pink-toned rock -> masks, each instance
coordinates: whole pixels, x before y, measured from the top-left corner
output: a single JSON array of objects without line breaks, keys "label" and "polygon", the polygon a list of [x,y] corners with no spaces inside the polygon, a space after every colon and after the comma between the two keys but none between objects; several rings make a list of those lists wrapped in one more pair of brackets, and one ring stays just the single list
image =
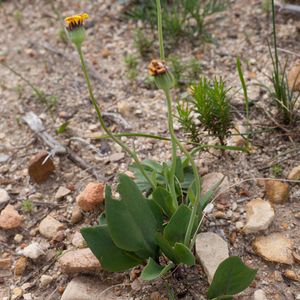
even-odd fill
[{"label": "pink-toned rock", "polygon": [[69,251],[66,252],[60,257],[59,262],[61,269],[63,273],[71,274],[76,273],[87,273],[96,272],[100,270],[101,270],[101,266],[99,262],[89,248],[83,248],[85,249],[81,249]]},{"label": "pink-toned rock", "polygon": [[45,162],[45,160],[48,155],[48,151],[39,151],[30,161],[28,167],[28,173],[32,180],[36,182],[36,183],[40,183],[46,181],[53,172],[54,172],[55,168],[54,164],[50,156]]},{"label": "pink-toned rock", "polygon": [[81,193],[77,196],[76,201],[79,207],[84,211],[91,211],[98,207],[103,201],[104,197],[103,196],[104,185],[101,183],[89,183]]},{"label": "pink-toned rock", "polygon": [[290,89],[290,90],[295,91],[300,91],[300,64],[295,64],[291,69],[288,74],[288,85]]},{"label": "pink-toned rock", "polygon": [[265,184],[266,195],[267,195],[269,201],[275,204],[281,204],[286,202],[288,198],[289,189],[289,185],[286,183],[276,180],[267,180]]},{"label": "pink-toned rock", "polygon": [[21,215],[17,212],[13,206],[9,204],[2,211],[0,215],[0,228],[7,229],[14,229],[20,227],[21,224],[23,219]]},{"label": "pink-toned rock", "polygon": [[51,216],[49,214],[48,216],[44,218],[41,222],[39,226],[39,232],[45,237],[49,239],[51,239],[61,230],[65,228],[64,224],[63,224]]},{"label": "pink-toned rock", "polygon": [[10,269],[11,265],[12,262],[11,257],[7,257],[3,258],[0,258],[0,270],[9,269]]}]

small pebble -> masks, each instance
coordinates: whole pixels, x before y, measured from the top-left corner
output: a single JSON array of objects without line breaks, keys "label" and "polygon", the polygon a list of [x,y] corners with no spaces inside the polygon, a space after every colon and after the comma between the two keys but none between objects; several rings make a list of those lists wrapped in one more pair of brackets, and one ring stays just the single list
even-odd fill
[{"label": "small pebble", "polygon": [[23,239],[23,235],[19,234],[16,234],[14,238],[14,241],[19,244],[20,243],[21,243]]}]

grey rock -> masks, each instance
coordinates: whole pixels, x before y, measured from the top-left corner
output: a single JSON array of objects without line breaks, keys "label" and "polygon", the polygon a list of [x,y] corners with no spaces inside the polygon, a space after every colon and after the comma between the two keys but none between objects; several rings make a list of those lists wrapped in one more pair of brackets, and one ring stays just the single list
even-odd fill
[{"label": "grey rock", "polygon": [[39,244],[34,242],[23,249],[22,254],[26,257],[30,258],[34,260],[38,258],[43,255],[45,255],[45,253],[42,249]]},{"label": "grey rock", "polygon": [[11,157],[5,154],[0,154],[0,163],[3,163],[7,161],[7,160]]},{"label": "grey rock", "polygon": [[10,198],[10,197],[6,190],[4,189],[0,189],[0,209],[9,202]]},{"label": "grey rock", "polygon": [[60,186],[57,191],[55,195],[55,199],[61,199],[66,196],[70,194],[71,192],[72,191],[66,188],[67,187]]},{"label": "grey rock", "polygon": [[253,300],[268,300],[266,296],[264,291],[261,289],[257,290],[256,290],[253,295]]},{"label": "grey rock", "polygon": [[196,242],[196,253],[197,257],[202,265],[210,283],[211,283],[214,275],[220,263],[224,260],[229,257],[229,252],[227,243],[218,235],[214,233],[210,232],[202,233],[197,235]]},{"label": "grey rock", "polygon": [[246,208],[246,212],[247,222],[243,230],[246,234],[253,233],[263,230],[267,229],[273,220],[275,216],[275,213],[273,208],[271,204],[267,201],[265,201],[260,198],[257,198],[252,200],[247,204]]},{"label": "grey rock", "polygon": [[126,300],[130,298],[124,297],[118,297],[113,294],[113,289],[108,289],[108,286],[100,283],[97,277],[93,278],[93,277],[80,276],[73,279],[67,286],[60,300]]}]

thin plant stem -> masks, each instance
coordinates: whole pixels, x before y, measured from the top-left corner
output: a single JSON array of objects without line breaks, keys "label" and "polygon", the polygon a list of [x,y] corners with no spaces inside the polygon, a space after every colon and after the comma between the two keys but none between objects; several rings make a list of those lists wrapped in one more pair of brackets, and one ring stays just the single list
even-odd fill
[{"label": "thin plant stem", "polygon": [[[177,144],[180,149],[185,155],[189,161],[192,167],[195,178],[196,192],[195,200],[193,206],[191,215],[186,233],[184,241],[185,246],[189,246],[191,238],[192,230],[195,220],[199,205],[200,197],[200,188],[201,184],[199,175],[197,167],[191,155],[181,143],[177,138],[174,132],[174,130],[172,133],[170,132],[172,139]],[[172,115],[172,104],[169,90],[165,90],[165,93],[168,105],[168,116]]]},{"label": "thin plant stem", "polygon": [[158,29],[159,40],[160,52],[160,58],[161,60],[165,60],[164,45],[163,38],[162,21],[162,17],[161,4],[160,0],[156,0],[157,11]]},{"label": "thin plant stem", "polygon": [[174,130],[173,122],[172,107],[171,99],[169,90],[165,90],[166,100],[167,98],[168,118],[168,127],[171,138],[172,146],[172,163],[171,168],[170,179],[169,180],[171,193],[173,201],[174,207],[178,207],[177,197],[175,187],[175,179],[176,167],[177,153],[176,155],[177,149],[177,139]]},{"label": "thin plant stem", "polygon": [[272,14],[273,30],[274,47],[275,57],[275,61],[277,74],[279,71],[279,62],[278,57],[277,42],[276,29],[275,12],[275,7],[274,0],[272,0]]},{"label": "thin plant stem", "polygon": [[[185,154],[190,163],[192,167],[195,178],[196,192],[196,196],[194,201],[191,215],[185,237],[184,244],[189,247],[190,245],[192,230],[196,217],[199,205],[200,199],[200,188],[201,184],[199,175],[198,170],[194,161],[191,155],[181,143],[177,138],[174,132],[173,126],[172,107],[172,101],[170,95],[170,88],[164,89],[165,96],[166,96],[168,111],[168,119],[169,129],[171,137],[172,143],[172,157],[171,180],[171,186],[175,183],[176,157],[176,144],[181,151]],[[164,46],[163,37],[162,20],[161,5],[160,0],[156,0],[157,9],[158,29],[159,40],[160,52],[160,59],[165,61]]]},{"label": "thin plant stem", "polygon": [[137,165],[143,175],[146,179],[151,185],[153,190],[154,188],[155,190],[155,184],[147,174],[144,169],[135,152],[131,150],[128,146],[115,136],[113,134],[106,126],[102,116],[101,111],[94,96],[89,76],[84,59],[84,57],[80,46],[76,46],[80,59],[81,64],[85,79],[87,84],[90,97],[90,98],[95,109],[96,110],[99,121],[102,127],[108,136],[116,143],[122,147],[124,151],[128,153],[133,159]]}]

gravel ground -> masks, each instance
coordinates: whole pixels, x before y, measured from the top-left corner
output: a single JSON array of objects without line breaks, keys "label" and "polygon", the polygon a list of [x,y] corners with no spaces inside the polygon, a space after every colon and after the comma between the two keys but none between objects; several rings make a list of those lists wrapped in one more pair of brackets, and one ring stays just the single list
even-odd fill
[{"label": "gravel ground", "polygon": [[[59,36],[63,17],[86,10],[91,16],[87,26],[87,40],[83,47],[92,77],[96,96],[104,112],[112,114],[115,118],[108,114],[107,122],[115,132],[127,130],[167,135],[166,110],[162,93],[145,85],[147,61],[139,60],[137,79],[133,82],[127,79],[124,55],[134,53],[132,33],[137,24],[119,17],[124,6],[115,1],[98,0],[90,1],[11,1],[0,3],[0,28],[0,61],[7,63],[47,95],[56,97],[57,103],[52,111],[36,99],[28,85],[9,70],[0,66],[0,92],[2,104],[0,108],[0,155],[8,155],[7,159],[0,163],[0,186],[10,194],[10,202],[23,217],[22,227],[15,230],[0,230],[0,255],[11,258],[11,267],[0,269],[0,300],[16,293],[15,288],[22,288],[24,294],[31,294],[31,299],[59,299],[65,288],[75,275],[65,275],[55,257],[63,250],[76,248],[72,244],[73,235],[83,226],[95,224],[99,211],[84,214],[84,219],[78,224],[72,224],[70,220],[76,197],[90,181],[98,181],[112,183],[117,172],[127,171],[130,158],[110,155],[122,152],[115,144],[95,138],[102,133],[91,105],[76,53],[72,46],[64,43]],[[299,221],[296,216],[300,210],[299,197],[299,184],[290,183],[289,202],[275,206],[275,219],[268,229],[258,234],[244,234],[237,227],[238,222],[245,223],[245,205],[251,199],[265,196],[265,189],[257,183],[257,178],[273,177],[270,166],[278,162],[282,167],[281,178],[286,178],[293,167],[300,165],[299,146],[299,128],[291,128],[288,133],[278,129],[265,112],[273,113],[275,108],[268,96],[255,82],[269,84],[266,74],[270,74],[271,64],[266,41],[272,31],[270,17],[262,10],[261,1],[254,0],[244,1],[231,1],[230,9],[213,17],[207,29],[213,36],[217,43],[203,43],[200,39],[193,42],[184,39],[173,52],[184,60],[190,57],[200,59],[203,73],[210,77],[222,75],[233,89],[232,103],[236,124],[242,121],[243,100],[235,64],[236,57],[240,56],[246,67],[246,77],[252,102],[250,118],[254,130],[251,153],[210,151],[199,153],[196,159],[201,175],[217,171],[228,176],[231,186],[230,192],[216,202],[214,211],[208,216],[201,231],[212,231],[223,237],[228,243],[231,255],[238,255],[249,265],[258,269],[256,280],[238,299],[252,299],[253,291],[262,288],[270,299],[299,299],[300,291],[299,281],[294,281],[283,275],[286,270],[291,270],[300,276],[299,262],[290,265],[268,262],[256,254],[251,244],[256,236],[280,232],[293,241],[295,251],[300,250]],[[191,268],[179,270],[174,276],[148,284],[137,284],[134,272],[121,274],[98,273],[92,277],[96,284],[100,281],[108,286],[117,285],[112,290],[116,295],[136,299],[171,299],[168,291],[172,290],[179,299],[204,299],[208,284],[201,265]],[[28,111],[33,111],[42,120],[47,132],[93,167],[98,179],[64,156],[54,157],[55,172],[44,184],[35,184],[30,180],[27,170],[30,158],[41,150],[50,150],[21,119]],[[298,16],[278,14],[278,28],[279,48],[296,53],[299,46],[300,21]],[[141,159],[149,158],[161,161],[171,158],[169,142],[137,138],[123,138],[127,143],[135,148]],[[20,250],[33,242],[38,242],[46,251],[46,260],[29,261],[22,276],[15,276],[15,266]],[[42,219],[51,214],[65,226],[62,239],[50,242],[39,233],[38,227]],[[60,186],[67,186],[72,192],[62,200],[55,199],[54,195]],[[31,214],[22,210],[23,199],[31,199],[35,205]],[[70,123],[67,131],[57,137],[55,130],[68,119]],[[41,285],[42,274],[52,276],[52,284],[45,286]],[[297,55],[289,55],[289,65],[296,64]],[[178,123],[174,125],[178,135],[183,137]],[[206,135],[202,142],[211,143],[212,139]],[[15,241],[17,233],[23,236],[22,241]],[[181,91],[175,90],[173,96],[178,96]],[[155,56],[159,50],[154,43]],[[285,154],[290,149],[296,151]],[[87,146],[82,140],[94,147]]]}]

